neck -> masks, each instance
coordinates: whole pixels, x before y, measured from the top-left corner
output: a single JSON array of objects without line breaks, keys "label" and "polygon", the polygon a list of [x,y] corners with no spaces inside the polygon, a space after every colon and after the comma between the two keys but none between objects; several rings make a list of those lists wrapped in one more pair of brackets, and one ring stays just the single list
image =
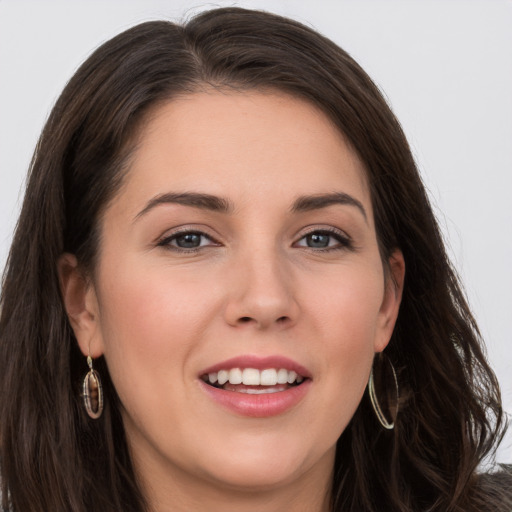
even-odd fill
[{"label": "neck", "polygon": [[150,500],[150,512],[203,512],[207,510],[214,512],[282,512],[288,510],[296,512],[329,512],[330,506],[329,494],[324,488],[321,494],[317,488],[307,493],[275,492],[263,491],[241,492],[232,490],[228,492],[218,489],[212,490],[208,493],[202,493],[194,498],[191,494],[184,497],[182,493],[165,493],[157,496],[154,492]]}]

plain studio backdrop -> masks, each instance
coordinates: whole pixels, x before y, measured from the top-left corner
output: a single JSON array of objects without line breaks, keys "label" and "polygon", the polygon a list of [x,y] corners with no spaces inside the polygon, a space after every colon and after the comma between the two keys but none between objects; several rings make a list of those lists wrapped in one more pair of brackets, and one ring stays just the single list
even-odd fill
[{"label": "plain studio backdrop", "polygon": [[[243,6],[271,11],[294,18],[319,30],[349,52],[381,87],[404,128],[427,186],[455,266],[459,272],[488,347],[488,355],[501,383],[506,411],[512,412],[512,31],[512,2],[504,0],[260,0],[207,2],[184,0],[54,1],[0,0],[0,270],[4,267],[22,197],[25,176],[36,141],[51,107],[67,81],[82,61],[101,43],[136,23],[153,19],[184,19],[201,10],[219,6]],[[499,462],[512,463],[512,431],[496,455]]]}]

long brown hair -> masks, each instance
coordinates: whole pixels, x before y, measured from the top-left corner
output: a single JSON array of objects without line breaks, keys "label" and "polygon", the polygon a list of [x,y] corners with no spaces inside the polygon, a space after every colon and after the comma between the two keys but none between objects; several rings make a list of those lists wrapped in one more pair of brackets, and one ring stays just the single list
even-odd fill
[{"label": "long brown hair", "polygon": [[105,411],[98,421],[90,421],[82,408],[79,385],[87,369],[67,319],[60,296],[56,262],[63,251],[75,254],[84,272],[93,272],[100,239],[99,219],[123,181],[140,130],[149,111],[162,102],[207,87],[281,90],[315,104],[336,124],[364,162],[371,191],[377,233],[383,262],[397,246],[404,254],[407,272],[400,315],[386,354],[399,371],[400,411],[394,431],[381,430],[365,397],[338,442],[333,479],[332,511],[463,511],[498,510],[508,498],[476,475],[479,463],[496,448],[504,429],[498,383],[484,356],[479,332],[446,254],[439,229],[401,127],[373,82],[349,55],[326,38],[294,21],[263,12],[229,8],[204,12],[182,26],[166,21],[144,23],[124,32],[101,46],[76,72],[58,100],[46,124],[32,160],[24,203],[3,278],[0,327],[0,467],[3,507],[18,512],[146,511],[147,507],[138,486],[128,452],[117,396],[104,361],[96,365],[105,382]]}]

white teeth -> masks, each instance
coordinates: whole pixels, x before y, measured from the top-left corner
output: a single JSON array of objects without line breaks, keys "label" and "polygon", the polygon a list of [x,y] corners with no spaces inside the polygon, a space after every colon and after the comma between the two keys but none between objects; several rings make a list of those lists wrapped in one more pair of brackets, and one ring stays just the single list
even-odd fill
[{"label": "white teeth", "polygon": [[277,372],[277,383],[280,384],[284,384],[288,383],[288,371],[285,369],[279,369]]},{"label": "white teeth", "polygon": [[242,382],[242,373],[241,369],[237,368],[234,368],[229,371],[229,380],[230,384],[234,384],[234,385],[243,383]]},{"label": "white teeth", "polygon": [[222,370],[218,372],[218,384],[222,386],[223,385],[229,380],[229,372],[225,370]]},{"label": "white teeth", "polygon": [[277,371],[274,369],[266,369],[261,371],[261,378],[260,376],[261,385],[266,386],[273,386],[277,384]]},{"label": "white teeth", "polygon": [[294,371],[290,371],[288,374],[288,378],[287,382],[290,384],[291,384],[295,381],[297,377],[297,373]]},{"label": "white teeth", "polygon": [[243,370],[242,375],[242,381],[244,385],[260,385],[260,373],[257,369],[247,368]]},{"label": "white teeth", "polygon": [[238,368],[233,368],[229,370],[221,370],[217,372],[210,372],[202,378],[211,384],[215,384],[222,386],[228,382],[234,385],[243,384],[247,386],[274,386],[282,384],[291,384],[295,383],[299,384],[303,382],[304,378],[293,370],[279,369],[272,368],[260,370],[249,368],[242,369]]}]

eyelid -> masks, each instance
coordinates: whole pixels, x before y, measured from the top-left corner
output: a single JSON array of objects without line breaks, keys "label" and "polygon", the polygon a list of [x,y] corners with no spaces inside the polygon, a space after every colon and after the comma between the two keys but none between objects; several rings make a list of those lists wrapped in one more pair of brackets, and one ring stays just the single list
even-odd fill
[{"label": "eyelid", "polygon": [[[209,247],[222,246],[217,237],[208,232],[204,228],[196,227],[193,225],[184,225],[168,230],[162,235],[156,239],[155,244],[157,247],[161,247],[180,252],[184,252],[188,253]],[[337,249],[355,250],[352,239],[346,232],[333,226],[317,225],[305,227],[292,245],[295,246],[302,240],[309,235],[316,233],[324,234],[331,236],[337,240],[338,244],[321,248],[316,248],[304,246],[298,246],[301,248],[310,249],[316,252],[339,250]],[[175,245],[169,243],[178,237],[187,234],[197,234],[208,239],[211,243],[193,248],[181,248]]]},{"label": "eyelid", "polygon": [[321,225],[313,225],[305,227],[298,237],[297,240],[302,238],[313,233],[320,232],[337,235],[350,241],[351,237],[343,230],[333,226],[325,225],[319,224]]},{"label": "eyelid", "polygon": [[[205,247],[217,246],[221,245],[217,238],[203,229],[192,225],[185,225],[187,226],[182,226],[166,231],[165,234],[157,238],[155,242],[155,246],[166,248],[180,252],[193,252]],[[187,234],[197,234],[210,240],[212,243],[205,246],[201,246],[187,249],[176,246],[170,244],[170,242],[178,237]]]},{"label": "eyelid", "polygon": [[310,249],[316,252],[327,251],[342,249],[347,249],[354,250],[355,248],[351,237],[344,231],[338,228],[332,226],[319,225],[315,226],[310,226],[306,228],[306,231],[302,232],[293,245],[295,245],[309,235],[316,233],[319,233],[331,236],[338,240],[339,245],[324,247],[326,248],[315,248],[304,246],[298,246],[301,248]]}]

